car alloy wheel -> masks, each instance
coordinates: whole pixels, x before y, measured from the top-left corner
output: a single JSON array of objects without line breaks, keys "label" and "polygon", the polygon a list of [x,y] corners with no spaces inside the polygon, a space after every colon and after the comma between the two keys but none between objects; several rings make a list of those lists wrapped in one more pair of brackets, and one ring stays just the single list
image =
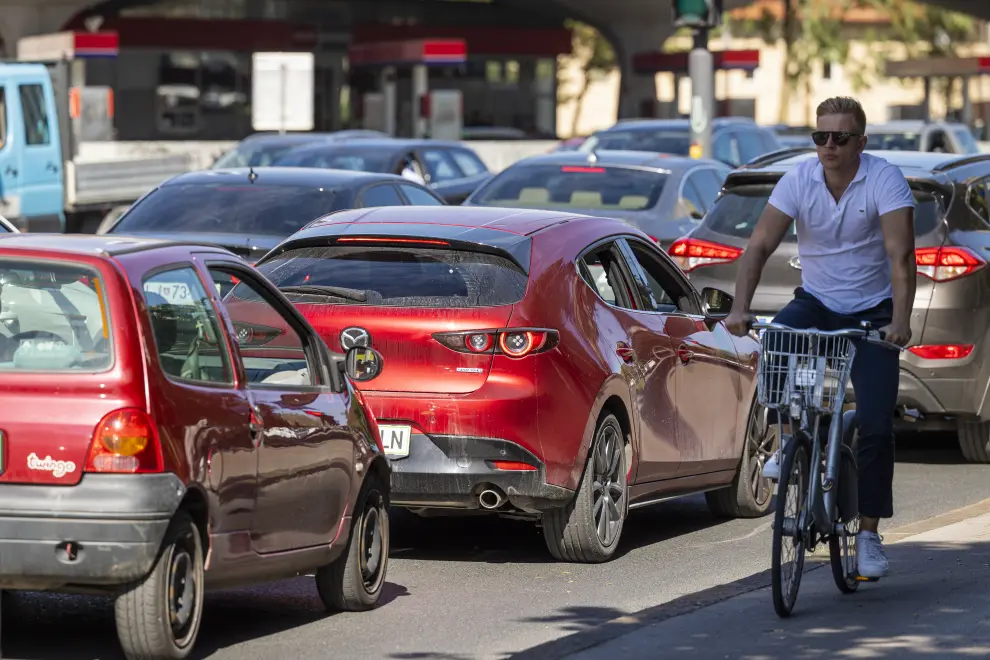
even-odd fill
[{"label": "car alloy wheel", "polygon": [[750,417],[746,439],[747,449],[749,456],[749,469],[748,482],[754,501],[759,507],[763,507],[773,496],[774,486],[772,480],[763,476],[763,468],[774,452],[777,442],[778,428],[776,424],[769,421],[769,412],[767,408],[758,405],[753,407]]},{"label": "car alloy wheel", "polygon": [[605,547],[609,546],[615,541],[621,521],[621,510],[624,491],[620,473],[625,445],[613,425],[605,425],[595,445],[595,455],[593,465],[593,514],[599,540]]}]

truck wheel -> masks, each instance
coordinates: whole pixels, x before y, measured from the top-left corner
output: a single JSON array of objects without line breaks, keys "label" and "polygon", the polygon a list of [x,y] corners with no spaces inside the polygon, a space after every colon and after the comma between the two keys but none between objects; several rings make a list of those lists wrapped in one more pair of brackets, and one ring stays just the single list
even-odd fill
[{"label": "truck wheel", "polygon": [[331,611],[365,611],[373,608],[377,605],[386,580],[389,550],[389,501],[388,490],[379,476],[373,473],[367,476],[355,508],[348,546],[344,554],[331,564],[320,568],[317,572],[315,578],[318,593],[325,607]]},{"label": "truck wheel", "polygon": [[162,550],[151,573],[141,582],[134,584],[118,597],[115,604],[115,615],[118,637],[125,656],[130,660],[184,659],[190,654],[197,637],[202,619],[204,589],[204,560],[201,535],[190,515],[184,511],[178,511],[166,533]]},{"label": "truck wheel", "polygon": [[586,563],[599,563],[611,560],[618,546],[627,511],[627,473],[625,444],[622,429],[614,415],[608,414],[599,422],[577,494],[567,505],[550,510],[543,515],[543,531],[545,542],[552,556],[559,561]]},{"label": "truck wheel", "polygon": [[957,428],[960,448],[966,460],[971,463],[985,464],[990,463],[990,423],[978,420],[959,420]]},{"label": "truck wheel", "polygon": [[706,499],[710,512],[716,517],[733,518],[751,518],[764,516],[770,511],[774,492],[774,483],[763,475],[763,466],[777,448],[779,441],[777,424],[769,422],[767,409],[754,401],[752,405],[738,470],[730,486],[726,488],[707,492]]}]

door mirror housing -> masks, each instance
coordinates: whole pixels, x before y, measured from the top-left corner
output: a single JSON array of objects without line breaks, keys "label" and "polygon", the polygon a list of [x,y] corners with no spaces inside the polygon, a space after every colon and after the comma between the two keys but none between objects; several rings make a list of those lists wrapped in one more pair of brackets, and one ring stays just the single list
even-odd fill
[{"label": "door mirror housing", "polygon": [[383,357],[377,350],[367,347],[355,346],[347,351],[344,363],[345,374],[353,381],[358,382],[367,382],[377,377],[383,369]]},{"label": "door mirror housing", "polygon": [[701,297],[702,311],[706,318],[713,321],[720,321],[728,317],[733,305],[733,297],[729,294],[719,289],[711,287],[705,287],[701,293]]}]

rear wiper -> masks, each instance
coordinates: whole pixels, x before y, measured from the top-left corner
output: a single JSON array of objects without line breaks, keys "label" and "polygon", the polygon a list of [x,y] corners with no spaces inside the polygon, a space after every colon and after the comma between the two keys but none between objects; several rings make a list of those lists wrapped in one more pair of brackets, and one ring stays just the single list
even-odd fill
[{"label": "rear wiper", "polygon": [[292,286],[281,287],[278,289],[284,293],[289,293],[311,295],[323,295],[336,297],[359,302],[367,302],[367,291],[347,288],[321,285],[296,285]]}]

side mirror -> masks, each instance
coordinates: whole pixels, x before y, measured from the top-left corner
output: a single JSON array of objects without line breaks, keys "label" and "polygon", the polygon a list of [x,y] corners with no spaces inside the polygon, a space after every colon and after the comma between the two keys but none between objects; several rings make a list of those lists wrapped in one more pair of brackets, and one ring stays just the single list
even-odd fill
[{"label": "side mirror", "polygon": [[383,366],[383,356],[374,349],[366,347],[356,346],[347,351],[345,359],[345,373],[352,380],[358,382],[366,382],[374,379],[381,373]]},{"label": "side mirror", "polygon": [[711,287],[705,287],[701,293],[702,312],[707,319],[717,321],[725,319],[729,314],[732,308],[733,302],[733,297],[722,290]]}]

